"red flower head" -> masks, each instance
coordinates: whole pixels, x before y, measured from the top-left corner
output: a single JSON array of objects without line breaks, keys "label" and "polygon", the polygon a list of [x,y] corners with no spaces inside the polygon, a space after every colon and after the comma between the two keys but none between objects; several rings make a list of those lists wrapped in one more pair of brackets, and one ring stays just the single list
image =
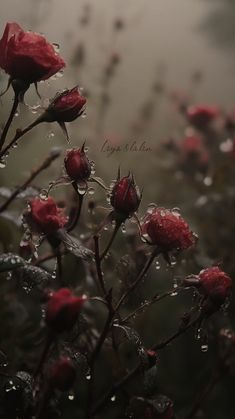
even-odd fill
[{"label": "red flower head", "polygon": [[70,122],[74,120],[80,116],[84,111],[84,107],[86,103],[86,98],[81,95],[77,87],[72,88],[74,89],[66,90],[61,93],[57,94],[45,112],[44,117],[45,115],[45,121],[52,122],[56,121],[60,123],[63,122]]},{"label": "red flower head", "polygon": [[58,333],[64,332],[72,329],[76,322],[84,304],[87,299],[85,296],[79,297],[74,296],[71,291],[67,288],[61,288],[52,295],[47,304],[46,309],[46,314],[45,321],[47,325],[53,332]]},{"label": "red flower head", "polygon": [[52,366],[49,371],[49,381],[53,388],[59,389],[61,391],[66,391],[70,389],[73,385],[76,378],[76,370],[74,365],[72,361],[69,357],[62,357],[56,361]]},{"label": "red flower head", "polygon": [[151,213],[146,215],[143,222],[141,229],[143,237],[147,239],[150,244],[157,246],[164,252],[175,250],[181,250],[186,249],[190,247],[195,243],[195,239],[194,235],[190,230],[188,225],[184,219],[180,215],[178,211],[174,210],[171,210],[155,207]]},{"label": "red flower head", "polygon": [[135,183],[133,175],[129,175],[120,179],[119,176],[111,192],[111,197],[110,202],[116,212],[125,218],[129,217],[133,213],[138,209],[141,199],[141,195],[138,188]]},{"label": "red flower head", "polygon": [[202,293],[208,297],[214,302],[220,305],[224,303],[226,299],[230,296],[232,287],[232,281],[230,277],[217,266],[202,270],[199,274],[199,289]]},{"label": "red flower head", "polygon": [[67,221],[67,217],[64,217],[63,210],[57,207],[56,203],[52,197],[48,197],[48,199],[44,200],[37,198],[34,199],[29,203],[31,211],[26,215],[27,220],[29,224],[35,231],[43,233],[49,235],[61,228],[65,225]]},{"label": "red flower head", "polygon": [[88,159],[84,150],[84,143],[82,147],[83,148],[72,149],[67,151],[64,161],[65,168],[67,173],[70,178],[71,179],[75,181],[86,181],[90,177],[91,171],[91,165]]},{"label": "red flower head", "polygon": [[187,112],[187,116],[188,120],[191,124],[197,128],[202,129],[204,129],[218,116],[219,112],[217,107],[201,105],[202,106],[192,106],[188,107]]},{"label": "red flower head", "polygon": [[35,83],[41,80],[45,80],[55,74],[65,66],[63,59],[56,53],[53,45],[47,42],[44,36],[33,32],[24,32],[22,28],[16,23],[8,23],[5,28],[4,34],[0,42],[0,67],[5,70],[5,72],[9,74],[11,79],[16,79],[24,81],[28,83]]}]

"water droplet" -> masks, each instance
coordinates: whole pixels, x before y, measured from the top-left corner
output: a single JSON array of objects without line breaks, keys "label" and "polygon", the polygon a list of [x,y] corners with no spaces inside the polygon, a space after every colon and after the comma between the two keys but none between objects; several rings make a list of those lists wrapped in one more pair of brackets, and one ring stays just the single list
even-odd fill
[{"label": "water droplet", "polygon": [[71,401],[73,401],[75,397],[73,393],[71,393],[68,395],[68,399]]},{"label": "water droplet", "polygon": [[47,139],[49,140],[53,139],[55,135],[54,131],[50,130],[52,131],[49,131],[47,135]]},{"label": "water droplet", "polygon": [[91,375],[89,374],[88,375],[87,373],[86,378],[88,381],[91,379]]},{"label": "water droplet", "polygon": [[161,268],[159,261],[156,261],[155,264],[155,269],[158,270]]},{"label": "water droplet", "polygon": [[152,214],[152,213],[157,206],[155,203],[150,203],[147,208],[147,212],[148,214]]},{"label": "water droplet", "polygon": [[6,166],[6,161],[2,159],[0,161],[0,168],[5,168]]},{"label": "water droplet", "polygon": [[196,340],[200,340],[201,338],[201,330],[199,327],[196,331],[195,338]]},{"label": "water droplet", "polygon": [[204,178],[203,182],[205,185],[206,186],[211,186],[213,182],[213,181],[211,177],[208,176]]},{"label": "water droplet", "polygon": [[46,189],[42,189],[39,195],[39,196],[41,200],[45,200],[45,202],[48,198],[48,193]]},{"label": "water droplet", "polygon": [[88,191],[89,195],[94,195],[95,191],[95,189],[93,187],[89,187]]},{"label": "water droplet", "polygon": [[113,395],[110,400],[113,402],[116,400],[116,395]]},{"label": "water droplet", "polygon": [[208,351],[208,344],[202,344],[201,347],[201,351],[204,352],[204,353]]},{"label": "water droplet", "polygon": [[56,53],[59,53],[60,51],[60,45],[58,43],[54,43],[52,44]]},{"label": "water droplet", "polygon": [[126,231],[126,227],[124,223],[123,223],[121,227],[122,234],[123,232],[125,235]]},{"label": "water droplet", "polygon": [[17,110],[14,115],[16,117],[20,116],[19,115],[19,110]]}]

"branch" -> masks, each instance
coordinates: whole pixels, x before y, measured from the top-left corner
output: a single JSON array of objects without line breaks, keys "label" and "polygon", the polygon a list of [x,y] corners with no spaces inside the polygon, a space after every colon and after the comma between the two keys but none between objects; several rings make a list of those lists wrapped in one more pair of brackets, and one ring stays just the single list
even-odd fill
[{"label": "branch", "polygon": [[6,210],[13,200],[23,191],[28,187],[31,183],[41,172],[49,167],[53,161],[59,157],[61,153],[57,151],[56,153],[54,152],[49,154],[43,162],[37,168],[32,170],[30,175],[28,179],[12,193],[10,197],[0,206],[0,213]]}]

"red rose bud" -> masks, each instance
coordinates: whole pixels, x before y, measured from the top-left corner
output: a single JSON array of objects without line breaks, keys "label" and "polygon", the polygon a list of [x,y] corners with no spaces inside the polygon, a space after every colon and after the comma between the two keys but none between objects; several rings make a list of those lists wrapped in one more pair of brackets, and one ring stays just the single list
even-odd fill
[{"label": "red rose bud", "polygon": [[3,36],[0,41],[0,67],[8,74],[12,80],[15,79],[27,82],[28,83],[35,83],[42,80],[45,80],[55,74],[65,66],[63,59],[56,53],[52,44],[48,43],[44,36],[33,32],[24,32],[22,28],[16,23],[7,23]]},{"label": "red rose bud", "polygon": [[226,299],[230,296],[232,287],[232,281],[230,277],[218,267],[212,267],[202,270],[199,274],[199,290],[205,295],[210,298],[210,300],[214,302],[220,306],[224,303]]},{"label": "red rose bud", "polygon": [[74,89],[69,90],[65,90],[64,92],[57,94],[45,112],[43,116],[45,122],[53,122],[55,121],[60,123],[73,121],[81,115],[84,111],[84,107],[86,103],[86,98],[81,95],[77,87],[72,88]]},{"label": "red rose bud", "polygon": [[77,320],[82,308],[84,304],[87,299],[85,296],[79,297],[74,296],[71,291],[67,288],[61,288],[53,294],[47,304],[46,308],[46,312],[45,321],[47,325],[53,332],[58,333],[71,330],[75,324]]},{"label": "red rose bud", "polygon": [[211,106],[207,106],[201,105],[203,106],[192,106],[188,107],[187,112],[187,118],[190,123],[197,128],[202,129],[207,128],[208,125],[218,116],[219,112],[217,107]]},{"label": "red rose bud", "polygon": [[72,149],[67,151],[64,161],[65,168],[67,173],[70,178],[71,179],[75,181],[86,181],[90,177],[91,171],[91,165],[88,159],[84,150],[84,143],[82,147],[83,148]]},{"label": "red rose bud", "polygon": [[72,361],[69,357],[63,357],[59,359],[52,365],[52,366],[49,371],[49,381],[52,387],[61,391],[68,391],[73,385],[75,381],[76,377],[76,369]]},{"label": "red rose bud", "polygon": [[27,221],[34,231],[42,233],[48,235],[52,234],[65,225],[67,221],[67,217],[64,217],[63,210],[56,205],[56,203],[52,197],[48,197],[48,199],[44,200],[37,198],[34,199],[29,203],[31,211],[25,215]]},{"label": "red rose bud", "polygon": [[160,208],[155,207],[151,213],[146,215],[143,222],[141,229],[143,237],[149,242],[147,243],[157,246],[164,252],[175,250],[181,250],[186,249],[190,247],[195,244],[195,235],[191,232],[187,223],[181,216],[177,210],[171,210]]},{"label": "red rose bud", "polygon": [[133,176],[134,175],[130,175],[117,180],[111,192],[111,197],[110,202],[116,212],[126,218],[128,217],[138,209],[141,199],[141,195],[138,188],[135,183]]}]

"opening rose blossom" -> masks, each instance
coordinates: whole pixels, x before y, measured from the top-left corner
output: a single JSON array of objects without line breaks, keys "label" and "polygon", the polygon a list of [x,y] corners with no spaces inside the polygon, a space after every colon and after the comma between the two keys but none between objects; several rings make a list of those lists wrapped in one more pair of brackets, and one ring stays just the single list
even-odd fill
[{"label": "opening rose blossom", "polygon": [[30,210],[26,215],[26,219],[30,226],[34,231],[48,235],[52,234],[65,225],[67,221],[67,217],[64,214],[62,209],[57,206],[55,200],[49,196],[47,200],[43,200],[39,198],[35,198],[29,202]]},{"label": "opening rose blossom", "polygon": [[60,123],[65,122],[70,122],[74,120],[83,114],[86,101],[86,97],[82,96],[77,86],[69,90],[66,90],[61,93],[57,94],[45,112],[44,117],[45,115],[45,121],[49,122],[53,122],[55,121]]},{"label": "opening rose blossom", "polygon": [[226,299],[230,296],[232,287],[232,280],[229,275],[224,272],[217,266],[208,268],[201,271],[198,276],[199,280],[198,288],[201,293],[208,297],[214,302],[220,305],[224,303]]},{"label": "opening rose blossom", "polygon": [[59,359],[50,367],[48,377],[49,382],[52,387],[61,391],[68,391],[73,385],[75,381],[76,377],[76,369],[74,364],[70,358],[65,356]]},{"label": "opening rose blossom", "polygon": [[53,45],[48,42],[44,36],[33,32],[24,31],[17,23],[7,23],[2,37],[0,41],[0,67],[10,76],[11,80],[16,79],[29,83],[36,83],[42,80],[45,80],[52,76],[65,67],[65,63],[61,57],[57,54]]},{"label": "opening rose blossom", "polygon": [[45,321],[48,327],[55,333],[60,333],[71,330],[75,324],[77,320],[83,306],[87,299],[85,296],[78,297],[73,295],[71,291],[67,288],[62,288],[57,291],[53,293],[46,306],[46,312]]},{"label": "opening rose blossom", "polygon": [[141,199],[141,195],[138,188],[135,183],[133,175],[129,174],[130,175],[120,178],[119,174],[117,179],[111,192],[111,197],[110,201],[116,213],[119,214],[125,218],[127,218],[137,210],[139,206]]},{"label": "opening rose blossom", "polygon": [[168,209],[155,207],[152,212],[146,215],[141,226],[141,231],[143,238],[145,238],[148,243],[157,246],[162,252],[166,252],[174,250],[183,250],[189,248],[195,244],[195,235],[191,231],[186,221],[182,217],[177,210],[170,210]]},{"label": "opening rose blossom", "polygon": [[85,145],[83,144],[84,145],[80,148],[75,148],[67,151],[64,161],[66,172],[70,179],[71,179],[77,182],[82,181],[87,181],[89,178],[91,174],[91,165],[88,159],[84,150]]}]

